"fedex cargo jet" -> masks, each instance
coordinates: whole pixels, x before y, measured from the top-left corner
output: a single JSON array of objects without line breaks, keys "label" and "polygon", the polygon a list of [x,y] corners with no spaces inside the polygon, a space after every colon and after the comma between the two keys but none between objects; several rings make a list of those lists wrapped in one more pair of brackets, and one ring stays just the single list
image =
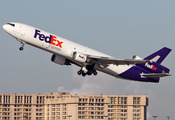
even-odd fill
[{"label": "fedex cargo jet", "polygon": [[100,71],[115,77],[118,78],[129,80],[139,81],[144,82],[159,82],[159,77],[169,76],[169,69],[161,65],[161,63],[171,51],[172,50],[166,47],[165,47],[152,54],[147,57],[143,58],[143,59],[137,56],[133,56],[133,58],[131,59],[117,59],[113,57],[97,51],[76,43],[60,37],[42,30],[25,24],[13,22],[11,22],[4,25],[3,24],[3,29],[14,38],[21,43],[21,47],[18,49],[23,50],[25,44],[28,44],[41,49],[49,52],[53,54],[51,58],[51,61],[57,64],[62,65],[69,65],[74,64],[80,67],[80,70],[77,72],[79,76],[80,75],[84,76],[89,75],[97,75],[97,71]]}]

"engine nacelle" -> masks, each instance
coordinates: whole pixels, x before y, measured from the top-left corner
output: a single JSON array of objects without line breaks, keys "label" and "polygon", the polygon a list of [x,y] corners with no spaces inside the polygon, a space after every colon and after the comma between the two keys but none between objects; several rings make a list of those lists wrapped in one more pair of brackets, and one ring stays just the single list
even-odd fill
[{"label": "engine nacelle", "polygon": [[51,61],[60,65],[71,65],[69,61],[66,59],[64,57],[53,54],[51,58]]},{"label": "engine nacelle", "polygon": [[134,60],[144,60],[140,57],[135,55],[131,58]]},{"label": "engine nacelle", "polygon": [[77,52],[73,52],[72,59],[78,62],[85,63],[87,60],[87,56],[83,54]]}]

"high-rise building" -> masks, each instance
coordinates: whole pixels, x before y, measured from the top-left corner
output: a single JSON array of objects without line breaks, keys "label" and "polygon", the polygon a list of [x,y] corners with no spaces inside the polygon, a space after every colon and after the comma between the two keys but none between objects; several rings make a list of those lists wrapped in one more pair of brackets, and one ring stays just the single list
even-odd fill
[{"label": "high-rise building", "polygon": [[148,97],[147,95],[72,95],[68,92],[52,92],[54,93],[38,94],[0,94],[0,120],[146,120],[147,115]]}]

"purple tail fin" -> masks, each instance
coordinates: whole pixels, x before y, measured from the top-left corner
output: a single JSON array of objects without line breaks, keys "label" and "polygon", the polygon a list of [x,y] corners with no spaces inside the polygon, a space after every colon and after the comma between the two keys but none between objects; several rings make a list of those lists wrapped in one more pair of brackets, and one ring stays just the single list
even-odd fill
[{"label": "purple tail fin", "polygon": [[172,50],[166,47],[163,48],[152,54],[145,58],[143,59],[146,60],[151,60],[160,64],[161,64],[161,63],[171,51]]}]

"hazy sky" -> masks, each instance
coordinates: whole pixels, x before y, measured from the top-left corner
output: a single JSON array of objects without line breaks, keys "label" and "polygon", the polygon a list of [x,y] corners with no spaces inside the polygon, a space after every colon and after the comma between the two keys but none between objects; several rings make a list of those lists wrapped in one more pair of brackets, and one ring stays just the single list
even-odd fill
[{"label": "hazy sky", "polygon": [[[11,21],[24,23],[44,30],[62,37],[73,41],[121,59],[130,58],[134,55],[137,55],[143,58],[165,46],[175,50],[175,0],[170,0],[166,1],[160,0],[149,0],[145,1],[133,0],[107,0],[92,0],[84,1],[80,0],[68,1],[63,1],[59,0],[55,1],[32,0],[28,1],[16,0],[13,1],[5,0],[0,2],[0,26]],[[161,78],[160,83],[143,83],[118,79],[99,72],[98,76],[88,76],[84,78],[77,75],[77,71],[81,68],[74,66],[61,66],[51,62],[51,58],[52,54],[25,44],[24,51],[19,51],[20,43],[10,36],[1,28],[0,31],[1,40],[0,55],[0,93],[4,93],[11,94],[15,93],[22,94],[34,94],[59,91],[68,91],[72,94],[91,94],[124,95],[128,94],[133,95],[140,95],[145,94],[149,96],[148,116],[148,120],[152,120],[152,115],[156,115],[159,117],[155,120],[159,120],[167,119],[166,116],[171,116],[170,120],[175,118],[174,110],[175,112],[175,68],[175,58],[174,51],[172,51],[162,64],[171,69],[172,76],[170,77]]]}]

